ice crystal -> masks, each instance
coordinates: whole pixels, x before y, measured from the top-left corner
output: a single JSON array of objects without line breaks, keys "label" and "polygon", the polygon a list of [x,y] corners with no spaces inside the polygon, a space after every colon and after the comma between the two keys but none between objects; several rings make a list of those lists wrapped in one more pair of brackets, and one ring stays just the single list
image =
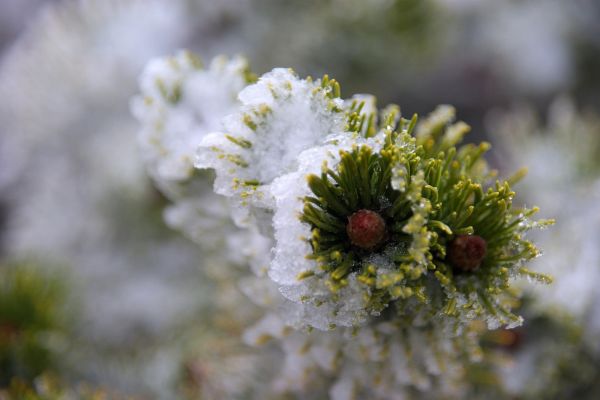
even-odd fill
[{"label": "ice crystal", "polygon": [[[344,131],[342,102],[339,98],[339,88],[336,82],[325,77],[321,80],[299,79],[292,70],[279,68],[262,76],[257,83],[246,88],[238,94],[242,105],[239,111],[223,120],[223,131],[209,134],[202,140],[196,162],[196,168],[212,168],[216,170],[215,191],[220,194],[231,197],[243,207],[256,206],[270,209],[273,202],[269,189],[274,179],[296,169],[298,164],[297,157],[302,151],[323,143],[326,137]],[[239,216],[236,221],[242,225],[247,223],[245,216]]]},{"label": "ice crystal", "polygon": [[215,57],[206,68],[198,56],[186,51],[181,51],[174,56],[154,59],[148,64],[140,78],[141,94],[132,100],[132,110],[143,126],[138,136],[138,143],[145,160],[147,169],[157,186],[174,204],[165,210],[165,219],[168,225],[181,231],[206,249],[215,248],[224,243],[224,235],[207,235],[206,232],[218,230],[224,233],[233,233],[229,218],[229,210],[222,197],[212,193],[211,187],[214,177],[206,171],[198,171],[193,165],[196,151],[204,137],[212,131],[220,129],[222,118],[236,110],[239,105],[237,98],[238,92],[254,79],[246,60],[240,57],[229,59],[225,57]]},{"label": "ice crystal", "polygon": [[[182,175],[154,174],[165,181],[180,182],[163,189],[176,203],[167,211],[168,221],[199,238],[218,228],[205,219],[223,212],[224,202],[208,207],[200,195],[211,182],[212,174],[189,170],[189,151],[197,151],[195,168],[214,170],[214,192],[229,198],[228,211],[241,229],[220,230],[231,263],[250,266],[251,275],[214,265],[209,271],[223,284],[215,300],[231,314],[233,324],[248,309],[258,305],[265,313],[243,333],[244,342],[279,354],[270,391],[316,398],[391,398],[423,394],[454,398],[465,395],[463,384],[472,364],[484,358],[477,341],[482,329],[518,326],[523,319],[511,312],[517,296],[510,280],[522,276],[546,282],[550,278],[524,268],[525,263],[540,253],[524,233],[551,222],[530,219],[537,210],[513,207],[512,180],[498,180],[483,158],[490,144],[460,144],[470,128],[463,122],[455,122],[455,109],[444,105],[422,120],[401,118],[398,105],[378,110],[375,97],[363,94],[342,101],[338,83],[325,77],[321,80],[301,79],[288,69],[275,69],[240,91],[231,115],[220,115],[220,128],[201,134],[182,147],[186,164]],[[153,87],[168,107],[179,104],[184,96],[179,83]],[[235,288],[249,297],[245,303]]]},{"label": "ice crystal", "polygon": [[143,128],[139,136],[139,141],[151,175],[162,185],[189,180],[194,173],[193,163],[196,150],[203,138],[210,132],[221,128],[221,118],[237,109],[237,93],[252,79],[246,61],[241,58],[227,59],[223,57],[214,58],[208,68],[204,68],[201,60],[194,54],[183,51],[172,57],[155,59],[149,63],[140,79],[141,94],[132,104],[134,113],[142,123]]},{"label": "ice crystal", "polygon": [[[347,140],[339,138],[329,146],[308,150],[300,155],[299,171],[282,177],[273,184],[276,202],[274,221],[276,245],[270,276],[282,286],[282,293],[291,300],[305,305],[310,310],[307,324],[328,330],[337,325],[352,326],[362,324],[369,315],[376,316],[392,304],[398,315],[415,315],[415,309],[428,315],[464,323],[476,318],[486,318],[490,327],[502,324],[518,325],[522,320],[510,311],[506,298],[510,298],[509,279],[517,275],[530,276],[543,281],[547,278],[522,268],[522,263],[537,256],[538,250],[521,235],[532,227],[527,221],[536,210],[513,209],[511,205],[514,195],[507,182],[493,181],[494,173],[488,169],[482,156],[489,148],[489,144],[456,146],[469,129],[463,122],[453,123],[454,109],[449,106],[440,107],[418,126],[415,119],[398,121],[393,112],[378,120],[361,113],[362,104],[352,113],[347,113]],[[368,210],[382,218],[385,232],[374,247],[357,246],[348,232],[348,221],[360,210]],[[461,268],[447,252],[456,240],[467,235],[480,238],[487,249],[473,261],[462,260],[482,268]]]},{"label": "ice crystal", "polygon": [[367,398],[381,399],[400,398],[410,395],[416,397],[433,395],[451,398],[460,397],[465,389],[462,383],[468,371],[460,365],[476,365],[479,349],[476,339],[476,327],[470,328],[457,337],[448,336],[442,326],[430,323],[419,326],[405,327],[401,321],[380,321],[358,330],[347,328],[329,332],[313,331],[309,333],[293,331],[285,327],[280,318],[270,315],[250,329],[247,340],[265,350],[275,341],[284,351],[284,361],[274,380],[275,389],[280,392],[301,395],[310,398],[322,398],[326,397],[338,399]]},{"label": "ice crystal", "polygon": [[[600,253],[597,245],[600,223],[596,205],[600,198],[600,183],[598,179],[600,143],[600,120],[597,115],[589,110],[579,110],[571,99],[560,97],[551,104],[546,122],[542,121],[531,108],[520,107],[508,112],[494,112],[488,119],[490,131],[501,146],[501,159],[506,165],[525,164],[529,170],[528,176],[519,183],[519,191],[529,203],[534,198],[546,214],[556,216],[560,229],[538,233],[533,237],[544,247],[545,255],[533,262],[531,269],[538,270],[542,268],[555,276],[555,283],[547,288],[528,286],[527,290],[533,294],[536,307],[541,310],[564,310],[585,323],[593,342],[598,342],[595,338],[600,330],[597,310],[598,298],[596,286],[600,279]],[[555,162],[560,159],[560,166]]]}]

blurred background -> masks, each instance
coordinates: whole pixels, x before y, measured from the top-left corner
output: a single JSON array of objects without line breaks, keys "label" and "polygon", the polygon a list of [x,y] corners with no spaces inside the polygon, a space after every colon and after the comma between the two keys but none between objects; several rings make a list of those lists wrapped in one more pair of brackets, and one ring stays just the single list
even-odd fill
[{"label": "blurred background", "polygon": [[[0,0],[0,388],[12,387],[14,399],[32,382],[44,382],[46,392],[76,390],[81,399],[94,394],[94,389],[73,389],[75,382],[87,382],[91,388],[145,398],[182,398],[210,377],[218,377],[223,360],[212,353],[211,346],[222,347],[227,354],[240,357],[248,350],[235,341],[243,325],[215,323],[222,305],[214,301],[220,290],[236,291],[219,270],[219,256],[209,248],[200,248],[166,227],[161,216],[165,201],[147,179],[136,145],[137,124],[129,112],[129,100],[137,93],[137,77],[148,60],[186,47],[208,60],[217,54],[244,54],[258,75],[277,67],[292,67],[302,76],[319,77],[326,73],[340,82],[343,96],[366,92],[376,95],[380,106],[397,102],[405,116],[428,114],[437,104],[453,104],[460,118],[473,127],[469,141],[491,140],[494,148],[489,161],[506,177],[526,165],[531,173],[517,188],[524,203],[541,206],[543,216],[557,218],[557,225],[537,238],[545,252],[535,268],[555,275],[556,283],[550,288],[527,289],[528,315],[551,330],[532,324],[534,335],[551,334],[544,340],[520,340],[520,350],[511,349],[515,368],[505,371],[507,388],[513,398],[597,398],[600,361],[600,185],[600,1],[592,0],[125,0]],[[216,365],[198,371],[196,360],[219,359]],[[526,324],[518,337],[531,337]]]}]

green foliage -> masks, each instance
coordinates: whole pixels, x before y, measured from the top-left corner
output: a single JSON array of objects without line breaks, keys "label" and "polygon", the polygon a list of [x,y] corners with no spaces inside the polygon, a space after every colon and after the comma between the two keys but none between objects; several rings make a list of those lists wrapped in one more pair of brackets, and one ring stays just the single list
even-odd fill
[{"label": "green foliage", "polygon": [[7,385],[15,376],[29,381],[51,366],[54,360],[50,342],[51,335],[63,329],[63,315],[64,287],[58,276],[51,276],[25,264],[0,267],[0,386]]},{"label": "green foliage", "polygon": [[[313,250],[312,257],[326,274],[328,285],[334,293],[348,284],[347,276],[356,272],[358,281],[370,288],[369,311],[381,312],[392,301],[402,314],[419,306],[433,315],[442,315],[460,320],[481,317],[492,319],[491,324],[519,324],[521,319],[510,311],[511,298],[515,297],[508,280],[517,276],[524,276],[548,283],[551,278],[525,269],[523,264],[540,254],[534,244],[524,238],[525,231],[547,225],[553,221],[531,221],[531,216],[538,210],[512,207],[514,194],[508,181],[494,180],[495,172],[489,170],[483,156],[490,149],[489,143],[458,145],[470,128],[462,122],[453,123],[455,111],[451,106],[441,106],[418,126],[415,119],[397,121],[396,108],[389,108],[380,116],[381,126],[377,128],[375,115],[360,114],[363,106],[354,104],[348,114],[348,128],[357,135],[371,138],[375,131],[383,131],[384,142],[379,151],[366,144],[356,146],[350,151],[340,151],[340,161],[334,168],[324,167],[321,175],[308,175],[308,184],[313,195],[305,198],[301,220],[311,226],[312,234],[309,240]],[[377,248],[366,250],[353,246],[346,231],[349,216],[362,209],[377,212],[386,221],[387,235],[385,243]],[[447,248],[458,235],[476,235],[484,239],[488,249],[479,267],[470,272],[461,271],[447,259]]]},{"label": "green foliage", "polygon": [[87,400],[134,400],[133,397],[109,393],[100,389],[96,389],[84,384],[80,384],[73,388],[69,387],[57,377],[51,374],[43,374],[35,380],[35,384],[30,384],[20,379],[13,379],[9,387],[4,390],[0,390],[0,399],[5,400],[66,400],[70,399]]}]

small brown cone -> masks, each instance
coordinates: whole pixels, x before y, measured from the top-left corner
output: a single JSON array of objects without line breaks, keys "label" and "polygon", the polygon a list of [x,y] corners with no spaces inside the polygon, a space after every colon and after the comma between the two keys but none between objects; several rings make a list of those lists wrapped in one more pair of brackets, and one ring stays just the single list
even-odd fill
[{"label": "small brown cone", "polygon": [[459,235],[451,241],[447,249],[447,259],[452,265],[456,269],[463,272],[471,272],[477,270],[485,257],[487,249],[487,243],[482,237],[475,235]]},{"label": "small brown cone", "polygon": [[363,209],[356,212],[349,217],[346,229],[349,238],[352,244],[362,249],[369,250],[376,248],[385,241],[386,233],[386,223],[379,213],[369,210]]}]

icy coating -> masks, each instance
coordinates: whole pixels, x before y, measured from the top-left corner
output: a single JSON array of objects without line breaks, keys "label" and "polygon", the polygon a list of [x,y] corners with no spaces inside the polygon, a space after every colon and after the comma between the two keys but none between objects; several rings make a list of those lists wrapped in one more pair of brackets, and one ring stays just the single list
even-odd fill
[{"label": "icy coating", "polygon": [[222,247],[225,241],[222,235],[234,233],[225,199],[210,190],[215,176],[207,171],[197,171],[193,165],[196,150],[204,137],[211,131],[222,127],[221,120],[240,106],[237,98],[238,92],[252,79],[246,59],[239,57],[229,59],[222,56],[214,58],[206,68],[199,57],[187,51],[181,51],[174,56],[154,59],[147,65],[139,81],[141,94],[134,98],[131,103],[132,111],[141,123],[141,129],[138,135],[138,145],[144,157],[145,165],[157,188],[173,203],[164,212],[165,221],[172,228],[179,230],[206,250]]},{"label": "icy coating", "polygon": [[[340,290],[335,299],[327,283],[325,272],[320,270],[317,262],[305,257],[313,251],[307,238],[311,235],[310,225],[301,221],[299,215],[304,206],[304,197],[312,195],[306,179],[308,175],[319,173],[324,164],[334,167],[339,161],[340,150],[349,150],[360,142],[375,149],[381,149],[383,137],[380,135],[371,139],[353,138],[350,134],[338,137],[330,138],[329,144],[307,150],[298,157],[298,170],[276,179],[272,185],[272,193],[275,199],[275,212],[273,217],[274,235],[276,242],[274,249],[274,257],[269,270],[269,277],[281,285],[280,289],[283,295],[294,302],[303,304],[297,310],[288,314],[288,322],[301,325],[309,325],[322,330],[330,329],[335,325],[352,326],[362,323],[368,315],[366,308],[365,296],[368,292],[368,288],[357,281],[355,272],[348,276],[348,285]],[[314,274],[304,280],[298,276]]]},{"label": "icy coating", "polygon": [[[226,114],[225,106],[206,111],[215,115],[203,117],[194,107],[211,98],[208,92],[219,89],[206,82],[195,87],[191,75],[205,73],[192,55],[181,52],[185,68],[180,68],[177,59],[164,59],[148,68],[145,92],[161,99],[159,110],[141,96],[133,107],[143,107],[142,119],[154,139],[146,140],[145,153],[156,183],[172,202],[165,212],[165,221],[205,247],[224,248],[226,262],[240,268],[231,271],[227,265],[216,266],[212,271],[228,289],[217,296],[236,316],[258,308],[253,325],[245,316],[246,329],[238,332],[246,343],[263,350],[266,358],[276,361],[267,392],[338,398],[387,398],[422,392],[453,398],[461,397],[467,366],[482,359],[478,341],[482,330],[518,326],[523,320],[510,309],[518,300],[508,280],[523,276],[546,282],[550,278],[524,269],[524,263],[540,254],[534,244],[523,238],[525,231],[551,223],[530,219],[537,209],[512,208],[513,193],[508,181],[497,181],[482,157],[490,144],[460,144],[469,127],[455,120],[455,109],[442,105],[423,120],[401,118],[398,106],[390,105],[379,111],[375,97],[361,94],[342,101],[338,83],[325,76],[322,80],[301,79],[288,69],[275,69],[241,90]],[[458,272],[452,267],[452,242],[472,234],[489,244],[477,267]],[[377,244],[360,245],[348,223],[357,214],[377,215],[383,232],[377,232]],[[249,83],[253,78],[246,68],[237,70]],[[190,156],[196,151],[196,158],[191,169]],[[163,148],[160,139],[172,147]]]},{"label": "icy coating", "polygon": [[277,68],[261,77],[257,83],[242,90],[239,95],[241,105],[239,111],[223,119],[223,131],[211,133],[202,140],[195,164],[197,168],[212,168],[216,170],[215,192],[233,198],[243,206],[252,205],[270,208],[272,204],[269,186],[275,178],[296,169],[298,156],[302,151],[322,143],[326,137],[344,132],[344,124],[341,99],[334,97],[331,87],[323,85],[323,81],[298,78],[292,70]]},{"label": "icy coating", "polygon": [[180,181],[190,178],[194,171],[193,163],[196,150],[204,137],[210,132],[221,128],[221,119],[235,110],[238,105],[237,94],[247,83],[248,66],[246,60],[239,57],[230,60],[224,57],[214,58],[207,68],[202,67],[202,62],[196,55],[183,51],[172,57],[156,59],[148,64],[140,79],[141,95],[132,101],[132,110],[142,124],[139,141],[151,175],[156,179],[162,181]]}]

